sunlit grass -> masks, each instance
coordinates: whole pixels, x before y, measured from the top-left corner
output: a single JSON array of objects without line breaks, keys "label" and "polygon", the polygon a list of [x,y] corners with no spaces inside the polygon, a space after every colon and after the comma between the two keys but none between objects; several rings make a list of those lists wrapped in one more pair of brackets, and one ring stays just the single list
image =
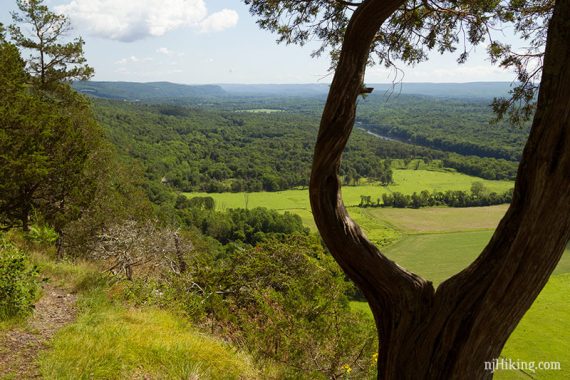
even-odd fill
[{"label": "sunlit grass", "polygon": [[[538,370],[534,373],[525,371],[535,379],[561,380],[570,379],[570,297],[570,274],[563,274],[553,276],[515,330],[509,339],[501,355],[502,357],[511,359],[514,363],[518,360],[528,362],[550,362],[555,361],[560,362],[561,370],[542,371]],[[527,379],[531,377],[522,373],[516,373],[512,371],[500,371],[495,374],[495,379]]]},{"label": "sunlit grass", "polygon": [[238,353],[228,345],[213,338],[201,334],[180,318],[166,311],[148,308],[142,309],[128,308],[112,303],[104,292],[96,291],[82,298],[80,303],[81,315],[76,322],[60,331],[56,336],[50,349],[40,357],[40,365],[43,376],[48,379],[257,379],[257,374],[246,355]]},{"label": "sunlit grass", "polygon": [[[361,195],[371,196],[374,201],[383,194],[397,191],[406,194],[410,194],[424,190],[435,191],[460,190],[469,191],[473,182],[482,182],[490,191],[503,192],[513,187],[513,181],[492,181],[455,172],[424,170],[410,170],[394,169],[394,176],[395,184],[385,187],[375,183],[356,186],[342,186],[343,202],[348,206],[354,206],[359,204]],[[295,189],[275,192],[254,192],[248,194],[248,208],[265,207],[280,210],[310,209],[308,194],[308,189]],[[186,193],[187,197],[202,196],[212,196],[216,201],[216,206],[218,210],[230,208],[244,208],[246,203],[244,192],[238,193]]]}]

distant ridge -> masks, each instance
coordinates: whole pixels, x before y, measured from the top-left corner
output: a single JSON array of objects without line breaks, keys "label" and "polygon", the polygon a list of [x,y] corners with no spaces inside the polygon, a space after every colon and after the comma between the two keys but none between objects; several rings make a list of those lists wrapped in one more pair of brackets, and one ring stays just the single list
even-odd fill
[{"label": "distant ridge", "polygon": [[73,82],[72,86],[78,91],[87,95],[99,98],[125,100],[135,101],[140,100],[151,100],[215,96],[222,96],[226,95],[225,91],[219,86],[215,85],[186,85],[167,82],[151,82],[147,83],[131,82],[110,82],[88,81]]},{"label": "distant ridge", "polygon": [[391,84],[371,84],[366,86],[374,87],[376,95],[386,92],[396,94],[400,93],[432,96],[439,97],[462,98],[489,98],[507,96],[512,85],[511,82],[469,82],[467,83],[413,83]]},{"label": "distant ridge", "polygon": [[[401,94],[457,98],[491,98],[495,97],[506,96],[511,86],[511,82],[471,82],[469,83],[419,83],[385,84],[365,84],[369,87],[374,87],[374,95],[382,95],[386,93],[394,95]],[[219,84],[229,94],[248,96],[313,96],[326,95],[330,89],[330,84]]]},{"label": "distant ridge", "polygon": [[[151,82],[147,83],[131,82],[114,82],[82,81],[73,83],[73,87],[78,91],[93,97],[134,101],[153,101],[192,98],[241,96],[268,97],[291,96],[305,97],[312,96],[323,97],[327,95],[329,90],[330,84],[228,84],[206,85],[187,85],[168,82]],[[396,95],[400,94],[455,98],[489,98],[506,96],[512,84],[508,82],[471,82],[469,83],[431,83],[371,84],[365,84],[375,89],[373,95]]]}]

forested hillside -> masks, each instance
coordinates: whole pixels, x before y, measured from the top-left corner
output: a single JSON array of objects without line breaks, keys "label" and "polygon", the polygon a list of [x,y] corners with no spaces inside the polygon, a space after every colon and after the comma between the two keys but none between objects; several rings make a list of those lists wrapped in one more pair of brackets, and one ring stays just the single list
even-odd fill
[{"label": "forested hillside", "polygon": [[[148,178],[156,183],[161,182],[181,191],[274,191],[307,185],[313,146],[319,121],[318,111],[319,99],[298,99],[256,98],[247,103],[247,99],[237,97],[229,100],[217,99],[218,103],[208,103],[203,106],[166,104],[152,105],[105,101],[95,101],[96,115],[117,148],[123,155],[142,163]],[[390,165],[385,162],[394,159],[410,160],[420,158],[428,161],[437,160],[441,166],[489,179],[512,179],[516,173],[517,161],[481,155],[471,151],[468,156],[456,153],[450,144],[441,144],[437,149],[377,138],[356,127],[346,150],[341,172],[346,184],[357,183],[362,177],[390,184]],[[482,125],[489,116],[480,103],[462,103],[478,121],[471,121],[466,135],[452,129],[453,121],[446,121],[447,129],[432,133],[434,140],[449,130],[449,140],[469,140],[473,146],[481,147],[495,135],[501,136],[504,149],[510,152],[517,152],[523,135]],[[429,98],[406,97],[395,102],[388,111],[388,115],[401,111],[405,113],[415,106],[427,108],[439,104],[437,100]],[[425,135],[432,132],[428,125],[439,123],[447,109],[443,108],[425,117]],[[363,112],[363,119],[372,108],[381,106],[376,102],[367,102]],[[367,124],[360,125],[384,134],[384,130]],[[385,118],[398,126],[403,125],[396,119]],[[476,139],[477,132],[485,137]],[[454,115],[462,113],[459,108]],[[246,103],[252,108],[243,108]],[[272,108],[279,103],[281,108]],[[509,137],[514,140],[506,144]]]},{"label": "forested hillside", "polygon": [[490,99],[447,98],[441,99],[432,97],[408,96],[402,95],[389,98],[384,95],[371,95],[359,103],[359,119],[362,127],[383,135],[411,143],[466,155],[471,155],[518,161],[529,132],[530,125],[520,128],[511,126],[504,122],[493,123],[495,117],[490,106]]}]

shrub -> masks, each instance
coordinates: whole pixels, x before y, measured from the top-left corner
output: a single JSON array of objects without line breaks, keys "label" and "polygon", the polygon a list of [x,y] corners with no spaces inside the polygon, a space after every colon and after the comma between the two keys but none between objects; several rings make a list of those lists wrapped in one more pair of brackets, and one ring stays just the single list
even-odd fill
[{"label": "shrub", "polygon": [[34,302],[38,296],[39,288],[37,280],[38,274],[37,268],[30,263],[26,255],[21,251],[9,243],[0,239],[0,321],[7,320],[13,318],[26,316],[32,312],[34,307]]},{"label": "shrub", "polygon": [[376,342],[372,322],[360,314],[351,311],[346,294],[352,291],[352,287],[333,260],[313,238],[302,235],[288,235],[282,239],[269,239],[260,243],[256,247],[236,246],[214,262],[210,271],[194,272],[184,287],[202,298],[213,331],[217,329],[219,334],[247,347],[256,359],[262,361],[267,359],[285,365],[283,378],[308,378],[312,379],[339,378],[343,374],[342,365],[348,363],[354,368],[353,376],[367,377],[368,358],[375,350]]},{"label": "shrub", "polygon": [[26,237],[29,240],[38,244],[45,245],[51,245],[55,244],[58,238],[58,235],[53,228],[45,225],[32,225]]}]

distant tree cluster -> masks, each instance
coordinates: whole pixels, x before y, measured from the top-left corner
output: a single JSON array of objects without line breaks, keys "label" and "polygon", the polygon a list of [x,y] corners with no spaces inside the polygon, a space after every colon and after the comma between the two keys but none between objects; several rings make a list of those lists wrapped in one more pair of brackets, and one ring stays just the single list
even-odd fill
[{"label": "distant tree cluster", "polygon": [[488,158],[483,158],[475,156],[462,156],[458,154],[450,153],[443,160],[444,166],[455,169],[459,172],[486,179],[495,180],[513,180],[516,176],[518,166],[518,162],[508,161],[504,159]]},{"label": "distant tree cluster", "polygon": [[230,209],[223,212],[217,212],[213,208],[204,207],[205,204],[213,205],[213,199],[209,197],[196,197],[181,202],[181,195],[177,201],[178,217],[184,225],[196,227],[204,234],[214,238],[223,244],[238,242],[254,245],[263,240],[268,236],[282,236],[292,234],[308,235],[309,231],[303,224],[301,219],[298,215],[287,212],[281,214],[275,210],[263,208],[245,209]]},{"label": "distant tree cluster", "polygon": [[489,192],[482,182],[474,182],[469,192],[458,190],[453,191],[449,190],[444,192],[429,192],[427,189],[420,192],[415,192],[411,195],[406,195],[399,192],[381,194],[383,195],[374,202],[371,196],[361,196],[361,201],[358,207],[384,207],[407,208],[415,208],[439,206],[460,207],[478,207],[509,203],[512,201],[513,188],[501,194],[494,192]]}]

